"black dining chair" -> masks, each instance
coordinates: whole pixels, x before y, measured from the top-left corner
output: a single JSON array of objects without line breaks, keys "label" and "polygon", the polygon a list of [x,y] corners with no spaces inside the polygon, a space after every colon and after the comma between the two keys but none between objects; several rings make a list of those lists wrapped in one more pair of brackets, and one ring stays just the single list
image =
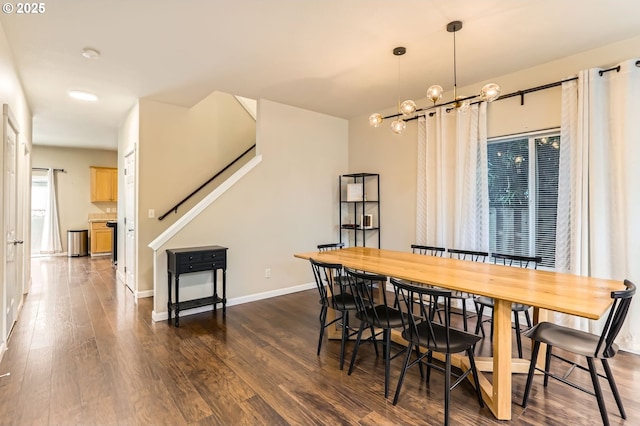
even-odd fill
[{"label": "black dining chair", "polygon": [[444,247],[428,246],[427,245],[411,244],[412,253],[417,254],[426,255],[438,257],[442,257],[442,256],[446,249]]},{"label": "black dining chair", "polygon": [[[618,350],[618,346],[614,342],[626,318],[632,299],[636,291],[636,286],[628,280],[624,280],[625,290],[613,291],[611,295],[613,303],[605,323],[602,333],[598,335],[548,322],[541,322],[526,332],[525,336],[531,338],[533,343],[531,361],[524,392],[522,406],[526,408],[532,387],[534,377],[536,370],[544,374],[544,387],[547,387],[549,377],[553,378],[596,397],[603,424],[609,425],[608,415],[599,381],[600,376],[607,379],[622,418],[626,419],[625,411],[607,359],[614,357]],[[589,371],[593,386],[593,392],[575,383],[568,380],[568,376],[574,371],[576,367],[580,370]],[[565,375],[560,376],[550,372],[551,362],[552,357],[572,365]],[[587,363],[586,367],[552,352],[554,348],[563,350],[579,356],[585,356]],[[538,368],[536,364],[541,343],[547,344],[544,369]],[[600,359],[604,370],[604,375],[597,373],[595,359]]]},{"label": "black dining chair", "polygon": [[[397,404],[407,370],[414,365],[427,365],[426,383],[429,383],[431,368],[444,372],[445,378],[444,409],[444,424],[449,425],[449,417],[450,395],[452,390],[471,374],[473,378],[476,394],[480,407],[484,407],[474,357],[474,346],[482,337],[450,327],[451,291],[442,289],[419,285],[391,278],[391,282],[403,303],[403,311],[408,313],[408,318],[403,329],[402,336],[409,344],[402,370],[400,374],[393,404]],[[458,374],[453,372],[451,364],[451,354],[465,352],[469,360],[469,369]],[[444,324],[435,322],[427,315],[421,314],[432,306],[434,297],[438,299],[444,309]],[[445,359],[444,366],[432,357],[434,352],[443,354]],[[412,362],[411,358],[414,347],[418,355]],[[451,385],[452,376],[457,377],[456,381]],[[416,309],[416,304],[424,308]],[[419,352],[424,349],[424,353]]]},{"label": "black dining chair", "polygon": [[388,397],[390,370],[390,361],[405,351],[405,348],[391,356],[391,330],[395,328],[402,328],[407,316],[401,311],[388,304],[386,288],[387,277],[382,275],[370,274],[346,268],[345,269],[351,291],[356,297],[357,312],[354,316],[361,321],[348,372],[350,376],[353,371],[359,348],[361,344],[363,332],[368,328],[371,332],[371,340],[373,341],[377,357],[378,353],[376,339],[381,333],[383,347],[385,371],[385,379],[384,396]]},{"label": "black dining chair", "polygon": [[320,252],[324,252],[332,250],[336,250],[344,248],[344,243],[326,243],[324,244],[319,244],[318,243],[317,248]]},{"label": "black dining chair", "polygon": [[[343,284],[347,281],[344,276],[343,268],[341,264],[334,264],[319,262],[313,259],[310,259],[318,291],[319,291],[321,308],[320,317],[320,330],[317,351],[319,356],[324,335],[324,330],[333,324],[338,324],[341,328],[340,368],[342,371],[344,364],[344,354],[347,339],[354,334],[349,327],[349,312],[357,310],[355,298],[352,294],[348,292],[348,286]],[[339,313],[335,319],[327,323],[327,315],[329,307]]]},{"label": "black dining chair", "polygon": [[[475,317],[479,318],[477,305],[475,305],[475,295],[467,292],[458,291],[452,290],[452,299],[460,301],[462,312],[452,311],[453,314],[461,315],[463,319],[463,325],[464,331],[468,331],[468,319]],[[472,250],[456,249],[448,249],[449,257],[461,260],[466,260],[484,263],[489,252]],[[470,300],[474,301],[475,312],[471,313],[468,313],[466,300]]]},{"label": "black dining chair", "polygon": [[[542,257],[538,256],[526,256],[492,253],[493,263],[502,265],[537,269],[538,265],[542,262]],[[520,324],[519,313],[524,313],[527,325],[527,329],[531,328],[532,324],[529,312],[530,306],[518,303],[512,303],[511,307],[513,314],[515,324],[513,328],[515,329],[518,354],[519,358],[523,358],[522,343],[520,335],[522,331]],[[483,313],[485,308],[490,308],[493,310],[494,304],[494,299],[484,296],[480,296],[475,298],[478,315],[478,319],[475,332],[477,334],[481,332],[484,337],[483,322],[491,322],[491,339],[493,339],[493,312],[490,319],[483,319]]]}]

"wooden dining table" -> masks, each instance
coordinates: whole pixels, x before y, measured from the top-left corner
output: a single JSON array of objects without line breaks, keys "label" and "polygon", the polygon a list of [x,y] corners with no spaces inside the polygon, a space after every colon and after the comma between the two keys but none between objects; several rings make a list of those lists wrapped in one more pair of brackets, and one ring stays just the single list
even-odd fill
[{"label": "wooden dining table", "polygon": [[[502,420],[511,420],[512,384],[512,373],[527,373],[530,360],[512,359],[512,342],[511,303],[520,303],[534,307],[534,323],[545,320],[549,310],[596,320],[606,313],[612,302],[610,295],[612,291],[624,289],[623,282],[542,270],[538,270],[416,254],[375,248],[352,247],[343,249],[323,252],[294,253],[295,258],[310,259],[328,263],[339,263],[346,267],[429,285],[490,297],[494,299],[494,324],[493,357],[476,357],[476,363],[479,369],[479,384],[485,401],[496,418]],[[467,357],[460,356],[454,360],[460,368],[468,368]],[[394,341],[406,344],[399,332],[393,335]],[[483,372],[492,372],[491,381]]]}]

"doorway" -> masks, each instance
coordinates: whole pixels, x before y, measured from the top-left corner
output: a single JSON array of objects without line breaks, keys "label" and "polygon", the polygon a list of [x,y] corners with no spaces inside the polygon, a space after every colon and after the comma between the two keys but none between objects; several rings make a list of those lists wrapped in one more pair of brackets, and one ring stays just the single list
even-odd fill
[{"label": "doorway", "polygon": [[41,253],[42,236],[44,227],[44,220],[48,195],[48,181],[46,172],[38,170],[33,170],[32,174],[31,189],[31,256],[35,257],[46,256]]}]

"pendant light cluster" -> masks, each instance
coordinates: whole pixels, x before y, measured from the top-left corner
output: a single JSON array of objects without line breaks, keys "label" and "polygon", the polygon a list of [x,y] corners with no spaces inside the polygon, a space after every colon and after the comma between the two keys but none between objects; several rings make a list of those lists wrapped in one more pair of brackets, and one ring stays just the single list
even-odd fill
[{"label": "pendant light cluster", "polygon": [[[462,29],[462,21],[452,21],[447,26],[447,31],[453,33],[454,83],[453,88],[454,100],[449,102],[438,105],[437,102],[442,98],[444,90],[441,85],[432,85],[427,90],[427,98],[433,102],[433,106],[418,109],[413,100],[406,100],[401,103],[398,100],[398,114],[387,117],[383,117],[380,113],[375,113],[369,116],[369,124],[373,127],[379,127],[386,118],[395,118],[391,125],[392,131],[397,134],[401,134],[406,128],[406,117],[412,117],[414,113],[437,107],[443,105],[451,105],[455,108],[464,110],[470,105],[471,101],[477,98],[480,101],[492,102],[498,98],[500,94],[500,87],[494,83],[489,83],[483,86],[479,94],[470,96],[457,96],[457,74],[455,33]],[[406,52],[406,48],[402,47],[397,47],[392,51],[395,56],[403,56]]]}]

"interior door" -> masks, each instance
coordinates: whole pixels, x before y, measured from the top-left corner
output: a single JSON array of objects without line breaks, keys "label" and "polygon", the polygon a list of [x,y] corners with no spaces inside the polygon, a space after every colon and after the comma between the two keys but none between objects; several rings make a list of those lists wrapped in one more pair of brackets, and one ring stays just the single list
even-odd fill
[{"label": "interior door", "polygon": [[17,237],[17,214],[18,210],[17,195],[17,147],[18,131],[16,123],[11,114],[6,103],[3,107],[3,163],[3,171],[4,177],[3,181],[4,227],[4,255],[2,260],[4,269],[3,279],[4,297],[4,314],[3,341],[7,341],[16,319],[22,296],[22,290],[18,282],[17,246],[23,243]]},{"label": "interior door", "polygon": [[124,223],[124,267],[125,283],[132,291],[136,295],[137,290],[136,279],[135,232],[136,226],[135,217],[135,187],[136,165],[136,152],[135,149],[125,156],[125,196],[124,200],[125,204]]}]

